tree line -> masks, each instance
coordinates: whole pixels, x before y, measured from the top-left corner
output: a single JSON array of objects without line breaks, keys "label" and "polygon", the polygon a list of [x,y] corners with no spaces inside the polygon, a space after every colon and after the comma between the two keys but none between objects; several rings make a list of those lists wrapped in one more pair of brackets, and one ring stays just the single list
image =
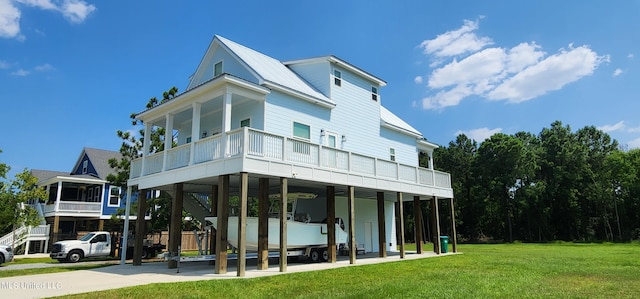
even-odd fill
[{"label": "tree line", "polygon": [[512,135],[497,133],[479,144],[463,134],[434,152],[435,168],[451,174],[455,200],[456,225],[459,240],[471,242],[494,241],[514,241],[541,242],[554,240],[577,241],[627,241],[640,239],[640,149],[625,150],[606,133],[592,126],[588,126],[573,132],[569,126],[556,121],[536,135],[526,132],[519,132]]}]

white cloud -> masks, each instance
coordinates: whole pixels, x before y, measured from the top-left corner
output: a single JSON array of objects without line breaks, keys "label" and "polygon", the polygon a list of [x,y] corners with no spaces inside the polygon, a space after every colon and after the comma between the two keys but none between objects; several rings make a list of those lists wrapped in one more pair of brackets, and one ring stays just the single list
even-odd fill
[{"label": "white cloud", "polygon": [[10,74],[14,76],[19,76],[23,77],[29,75],[30,73],[29,71],[22,69],[20,69],[11,73]]},{"label": "white cloud", "polygon": [[636,127],[634,128],[628,128],[627,131],[629,132],[636,133],[640,132],[640,127]]},{"label": "white cloud", "polygon": [[449,57],[476,51],[481,49],[488,45],[493,44],[493,41],[487,37],[478,37],[474,31],[478,29],[478,21],[465,20],[463,26],[456,30],[446,32],[437,36],[435,39],[427,40],[423,41],[419,46],[425,54],[432,55],[439,57]]},{"label": "white cloud", "polygon": [[479,96],[491,100],[504,100],[511,103],[523,102],[561,88],[584,77],[592,74],[602,62],[609,61],[609,56],[599,55],[587,46],[576,47],[569,45],[568,49],[560,49],[557,53],[549,55],[535,42],[523,42],[511,48],[495,47],[484,48],[494,42],[488,37],[479,38],[474,32],[479,28],[478,22],[466,21],[461,28],[438,35],[435,39],[424,41],[419,45],[429,57],[442,63],[447,56],[451,61],[441,66],[432,64],[433,69],[426,81],[432,95],[425,97],[422,105],[424,109],[438,109],[457,105],[468,96]]},{"label": "white cloud", "polygon": [[618,68],[613,72],[612,76],[615,77],[616,77],[623,73],[623,71],[619,68]]},{"label": "white cloud", "polygon": [[87,17],[87,16],[97,9],[94,5],[93,5],[81,0],[65,0],[59,9],[63,14],[70,22],[77,23],[82,23]]},{"label": "white cloud", "polygon": [[[0,37],[9,38],[16,38],[20,40],[25,40],[25,36],[20,34],[20,26],[21,10],[25,6],[39,9],[56,11],[62,14],[69,22],[76,23],[82,23],[90,14],[96,10],[95,6],[82,0],[64,0],[60,1],[42,0],[0,0]],[[19,7],[15,4],[21,4],[23,7]]]},{"label": "white cloud", "polygon": [[10,65],[8,62],[0,60],[0,69],[7,69],[11,66]]},{"label": "white cloud", "polygon": [[631,53],[626,56],[630,59],[633,59],[634,58],[634,54],[632,53]]},{"label": "white cloud", "polygon": [[417,84],[421,84],[423,81],[423,77],[421,76],[417,76],[414,78],[414,82]]},{"label": "white cloud", "polygon": [[19,21],[21,16],[21,12],[16,8],[10,0],[0,0],[0,37],[8,38],[12,38],[19,37],[20,30]]},{"label": "white cloud", "polygon": [[585,76],[591,75],[596,68],[604,61],[609,59],[605,56],[599,56],[587,46],[583,46],[576,48],[572,48],[568,51],[563,49],[558,53],[550,56],[539,62],[508,78],[493,90],[487,94],[487,98],[494,100],[507,100],[508,102],[517,103],[529,100],[538,96],[544,95],[548,92],[561,89],[565,85],[576,81]]},{"label": "white cloud", "polygon": [[640,138],[636,138],[636,139],[629,141],[628,144],[629,148],[640,148]]},{"label": "white cloud", "polygon": [[617,123],[612,125],[606,125],[598,127],[596,128],[604,132],[608,132],[622,130],[626,127],[625,126],[624,121],[621,121]]},{"label": "white cloud", "polygon": [[458,130],[453,136],[457,136],[461,134],[464,134],[471,139],[481,142],[489,138],[494,134],[502,132],[502,128],[489,129],[485,127],[481,128],[479,128],[466,131]]},{"label": "white cloud", "polygon": [[40,65],[35,67],[35,70],[38,71],[42,72],[54,70],[54,67],[51,65],[47,63],[47,64]]}]

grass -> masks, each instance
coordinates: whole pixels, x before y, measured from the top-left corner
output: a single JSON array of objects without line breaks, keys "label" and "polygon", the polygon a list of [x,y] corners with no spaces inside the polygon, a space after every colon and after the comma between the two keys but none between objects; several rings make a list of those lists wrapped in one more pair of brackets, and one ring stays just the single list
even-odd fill
[{"label": "grass", "polygon": [[51,258],[49,257],[44,257],[40,258],[14,258],[12,262],[9,262],[2,265],[12,265],[25,264],[40,263],[55,264],[59,263],[59,261]]},{"label": "grass", "polygon": [[80,270],[88,270],[102,267],[107,266],[113,264],[92,264],[86,265],[79,264],[72,266],[58,267],[36,268],[29,269],[11,270],[6,270],[0,271],[0,278],[20,276],[31,275],[44,274],[66,272]]},{"label": "grass", "polygon": [[395,298],[571,298],[636,298],[640,296],[640,244],[583,244],[561,243],[557,244],[507,244],[485,245],[459,245],[459,250],[465,254],[416,260],[341,268],[320,271],[247,279],[212,280],[148,285],[68,296],[67,298],[146,298],[150,297],[175,298]]}]

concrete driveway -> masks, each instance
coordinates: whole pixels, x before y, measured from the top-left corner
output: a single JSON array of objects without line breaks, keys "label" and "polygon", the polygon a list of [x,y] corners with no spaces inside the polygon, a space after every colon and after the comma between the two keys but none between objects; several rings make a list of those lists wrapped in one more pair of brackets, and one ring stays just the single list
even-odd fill
[{"label": "concrete driveway", "polygon": [[[129,264],[108,266],[101,268],[59,273],[32,275],[0,278],[0,292],[2,298],[42,298],[120,288],[147,284],[216,279],[244,279],[236,277],[236,268],[235,261],[229,261],[227,274],[214,274],[215,266],[205,262],[197,262],[181,263],[179,269],[167,269],[167,262],[154,262],[144,263],[140,266],[133,266]],[[348,257],[339,257],[335,264],[324,263],[297,262],[288,264],[286,273],[279,272],[278,259],[270,259],[268,270],[256,270],[256,260],[247,260],[246,274],[244,278],[248,278],[327,269],[397,261],[401,260],[398,253],[389,253],[388,258],[378,258],[376,252],[357,256],[356,264],[350,266]],[[419,255],[409,251],[405,256],[405,260],[425,258],[438,256],[434,252],[429,252]],[[455,253],[447,253],[439,256],[450,255]]]}]

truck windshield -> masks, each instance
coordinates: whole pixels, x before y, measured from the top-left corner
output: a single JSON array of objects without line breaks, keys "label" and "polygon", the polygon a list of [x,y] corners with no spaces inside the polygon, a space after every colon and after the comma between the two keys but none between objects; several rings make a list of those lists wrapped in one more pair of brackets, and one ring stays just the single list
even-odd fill
[{"label": "truck windshield", "polygon": [[92,233],[90,233],[86,235],[79,240],[81,241],[87,241],[91,239],[96,234]]}]

